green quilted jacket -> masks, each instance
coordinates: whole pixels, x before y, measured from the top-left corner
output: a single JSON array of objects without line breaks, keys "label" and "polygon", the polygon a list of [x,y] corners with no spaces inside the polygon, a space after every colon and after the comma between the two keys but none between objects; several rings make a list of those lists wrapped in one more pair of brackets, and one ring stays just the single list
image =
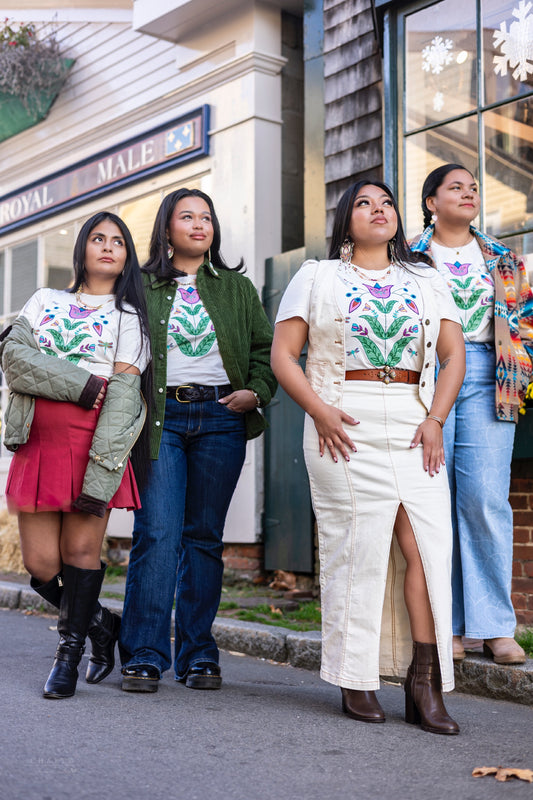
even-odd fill
[{"label": "green quilted jacket", "polygon": [[[262,408],[269,403],[277,388],[277,382],[270,367],[270,353],[272,338],[272,329],[260,301],[256,288],[246,276],[234,271],[215,268],[206,260],[197,273],[197,289],[214,326],[221,358],[233,390],[250,389],[258,393]],[[143,273],[145,286],[152,346],[154,373],[154,408],[150,438],[150,456],[157,460],[164,422],[166,393],[168,323],[176,291],[176,282],[171,279],[162,279],[150,273]],[[255,409],[245,413],[247,439],[258,437],[266,427],[266,419]]]},{"label": "green quilted jacket", "polygon": [[[4,419],[4,443],[7,449],[14,451],[28,440],[33,419],[36,396],[58,401],[73,402],[86,409],[91,409],[105,380],[68,361],[44,354],[39,350],[27,318],[19,317],[0,337],[0,360],[10,391],[10,396]],[[82,493],[75,504],[78,509],[103,517],[109,502],[119,487],[131,451],[142,429],[146,414],[146,407],[140,391],[140,376],[117,373],[110,378],[89,453],[90,458],[84,478]]]}]

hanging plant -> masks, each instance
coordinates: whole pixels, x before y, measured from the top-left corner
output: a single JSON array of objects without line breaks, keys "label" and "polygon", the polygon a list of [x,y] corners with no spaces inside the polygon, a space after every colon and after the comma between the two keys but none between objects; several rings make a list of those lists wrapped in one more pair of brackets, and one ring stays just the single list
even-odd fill
[{"label": "hanging plant", "polygon": [[33,23],[15,23],[6,18],[0,30],[0,93],[18,98],[28,112],[42,113],[46,106],[50,104],[48,98],[58,92],[73,62],[62,57],[59,45],[53,33],[39,40]]}]

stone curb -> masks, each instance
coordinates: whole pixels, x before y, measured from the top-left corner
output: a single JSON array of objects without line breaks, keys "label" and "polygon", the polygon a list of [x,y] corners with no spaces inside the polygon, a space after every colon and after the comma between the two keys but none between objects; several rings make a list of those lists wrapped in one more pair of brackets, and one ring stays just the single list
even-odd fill
[{"label": "stone curb", "polygon": [[[320,670],[321,636],[318,631],[302,633],[279,627],[221,617],[217,617],[213,626],[213,633],[220,648],[311,670]],[[455,665],[456,691],[529,705],[533,705],[533,660],[529,659],[524,665],[503,667],[481,656],[469,654],[464,661]],[[32,610],[42,610],[55,614],[55,610],[26,585],[0,581],[0,607],[11,609]],[[121,613],[123,604],[119,599],[105,599],[105,605],[112,610]]]}]

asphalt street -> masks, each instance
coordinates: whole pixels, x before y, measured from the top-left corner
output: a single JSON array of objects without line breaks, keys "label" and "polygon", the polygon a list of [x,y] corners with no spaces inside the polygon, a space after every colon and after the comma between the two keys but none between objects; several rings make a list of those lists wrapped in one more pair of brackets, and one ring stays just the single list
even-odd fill
[{"label": "asphalt street", "polygon": [[502,765],[533,769],[533,709],[527,706],[461,694],[447,695],[447,706],[462,728],[460,737],[433,736],[403,722],[403,692],[400,686],[386,685],[379,696],[387,715],[387,724],[371,725],[352,721],[340,712],[340,690],[321,681],[317,673],[230,653],[222,653],[223,689],[215,692],[188,690],[166,673],[157,694],[121,693],[119,668],[100,685],[90,686],[81,678],[74,699],[45,701],[40,694],[50,667],[57,639],[56,618],[0,609],[0,705],[2,720],[0,739],[0,800],[102,800],[150,800],[155,797],[176,800],[335,800],[342,798],[370,799],[484,800],[533,797],[533,784],[516,781],[502,785],[491,777],[471,778],[473,767]]}]

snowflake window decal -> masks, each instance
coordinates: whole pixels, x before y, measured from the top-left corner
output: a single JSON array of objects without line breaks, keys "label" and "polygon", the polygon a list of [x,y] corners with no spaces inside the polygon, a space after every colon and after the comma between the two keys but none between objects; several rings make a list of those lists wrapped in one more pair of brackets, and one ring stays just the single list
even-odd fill
[{"label": "snowflake window decal", "polygon": [[510,25],[507,31],[507,21],[500,22],[500,29],[493,32],[494,46],[500,49],[501,55],[493,56],[494,70],[495,74],[500,74],[503,78],[507,73],[507,69],[513,70],[512,75],[513,79],[523,81],[527,80],[527,75],[533,73],[533,13],[530,13],[533,7],[533,3],[520,0],[518,7],[513,9],[512,14],[515,19]]},{"label": "snowflake window decal", "polygon": [[445,105],[444,96],[442,92],[439,91],[434,94],[433,100],[433,107],[434,111],[438,112],[438,113],[442,111]]},{"label": "snowflake window decal", "polygon": [[435,74],[441,73],[445,66],[451,63],[453,56],[452,50],[453,46],[453,41],[448,38],[445,41],[441,36],[437,36],[432,39],[431,44],[426,46],[422,52],[422,56],[423,62],[422,67],[423,71]]}]

